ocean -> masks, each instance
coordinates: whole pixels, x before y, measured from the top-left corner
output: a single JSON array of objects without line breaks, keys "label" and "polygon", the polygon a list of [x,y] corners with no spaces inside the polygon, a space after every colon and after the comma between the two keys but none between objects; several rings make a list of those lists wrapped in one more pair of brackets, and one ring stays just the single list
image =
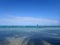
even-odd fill
[{"label": "ocean", "polygon": [[39,26],[41,27],[37,26],[39,27],[35,26],[0,26],[0,45],[60,45],[60,27],[58,26]]}]

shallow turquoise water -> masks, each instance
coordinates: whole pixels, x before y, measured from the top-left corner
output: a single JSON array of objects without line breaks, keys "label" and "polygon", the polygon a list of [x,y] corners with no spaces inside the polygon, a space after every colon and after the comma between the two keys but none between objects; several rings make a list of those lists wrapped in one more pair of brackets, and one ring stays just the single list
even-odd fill
[{"label": "shallow turquoise water", "polygon": [[[10,38],[15,37],[13,38],[18,38],[22,37],[27,36],[25,40],[22,42],[26,42],[26,40],[29,40],[27,44],[27,45],[31,45],[33,44],[29,42],[34,42],[35,44],[36,45],[44,45],[39,43],[40,42],[43,40],[45,40],[42,42],[44,43],[44,41],[49,42],[51,45],[60,45],[60,27],[42,27],[44,28],[38,27],[10,27],[6,26],[8,27],[0,27],[0,45],[10,45],[6,43],[10,41],[6,39],[9,37]],[[48,44],[47,43],[47,45],[48,45]]]}]

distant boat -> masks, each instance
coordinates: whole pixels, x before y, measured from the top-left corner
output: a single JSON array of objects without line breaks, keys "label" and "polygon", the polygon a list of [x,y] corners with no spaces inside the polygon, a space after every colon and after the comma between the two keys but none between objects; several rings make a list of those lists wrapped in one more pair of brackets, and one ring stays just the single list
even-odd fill
[{"label": "distant boat", "polygon": [[38,27],[39,27],[38,23],[37,26]]}]

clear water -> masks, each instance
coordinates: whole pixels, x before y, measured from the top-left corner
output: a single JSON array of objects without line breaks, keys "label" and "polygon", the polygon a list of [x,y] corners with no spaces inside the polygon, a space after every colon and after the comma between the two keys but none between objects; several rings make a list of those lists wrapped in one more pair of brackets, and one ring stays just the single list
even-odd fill
[{"label": "clear water", "polygon": [[29,27],[31,28],[26,27],[22,27],[24,28],[20,27],[19,28],[17,27],[11,27],[13,28],[9,27],[0,27],[0,45],[60,45],[60,27],[49,27],[43,28],[39,28],[33,27],[35,28]]}]

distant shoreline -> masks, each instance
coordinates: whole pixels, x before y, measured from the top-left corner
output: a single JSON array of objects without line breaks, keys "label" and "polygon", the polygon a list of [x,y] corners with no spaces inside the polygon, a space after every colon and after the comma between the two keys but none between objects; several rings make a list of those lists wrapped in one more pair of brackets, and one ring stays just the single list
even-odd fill
[{"label": "distant shoreline", "polygon": [[0,26],[0,28],[45,28],[48,27],[46,28],[51,27],[60,27],[60,26]]}]

